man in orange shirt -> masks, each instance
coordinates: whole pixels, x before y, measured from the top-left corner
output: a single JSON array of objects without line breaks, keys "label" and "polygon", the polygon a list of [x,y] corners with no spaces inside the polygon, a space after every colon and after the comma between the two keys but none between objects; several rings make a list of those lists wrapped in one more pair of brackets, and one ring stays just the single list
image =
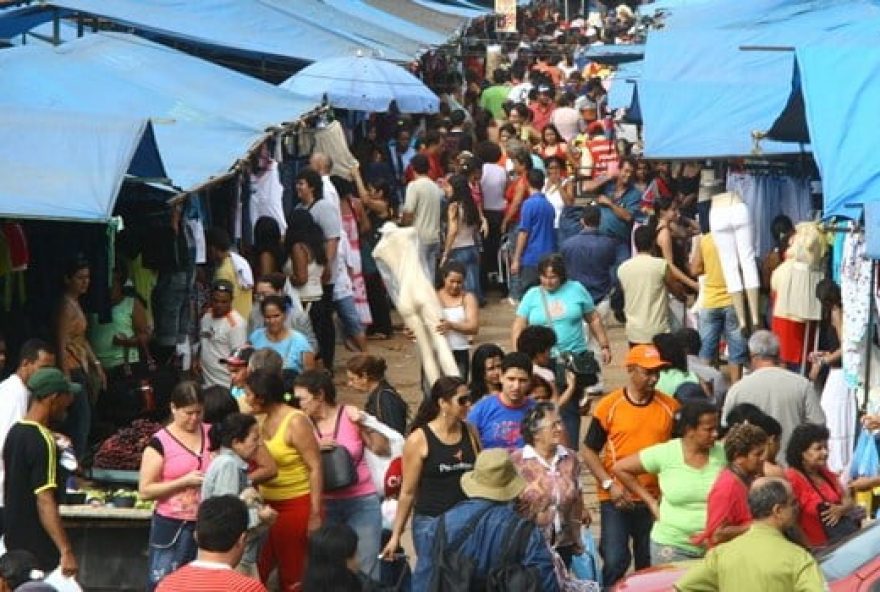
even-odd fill
[{"label": "man in orange shirt", "polygon": [[[637,345],[630,350],[624,362],[629,378],[627,385],[606,395],[595,407],[584,443],[583,459],[597,480],[601,517],[601,534],[599,550],[603,558],[603,584],[609,588],[625,574],[634,554],[636,570],[650,566],[649,537],[654,518],[647,506],[636,498],[629,496],[611,473],[611,467],[618,460],[655,444],[665,442],[671,437],[675,413],[680,406],[676,400],[654,389],[661,369],[667,365],[653,345]],[[639,477],[643,486],[659,495],[658,479],[653,475],[643,475]],[[633,554],[629,552],[632,539]]]}]

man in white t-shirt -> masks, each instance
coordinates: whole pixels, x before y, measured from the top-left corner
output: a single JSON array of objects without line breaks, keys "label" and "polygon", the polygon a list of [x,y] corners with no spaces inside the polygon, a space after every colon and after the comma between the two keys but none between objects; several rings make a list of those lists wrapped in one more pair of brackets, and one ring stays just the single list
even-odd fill
[{"label": "man in white t-shirt", "polygon": [[247,322],[232,306],[233,285],[228,280],[216,280],[212,285],[210,309],[200,319],[200,353],[196,368],[201,374],[204,387],[216,386],[228,387],[232,380],[227,366],[220,362],[230,356],[234,350],[245,344],[247,340]]},{"label": "man in white t-shirt", "polygon": [[[37,339],[30,339],[24,343],[21,349],[19,359],[19,365],[16,371],[0,384],[0,452],[12,426],[24,417],[27,412],[30,394],[26,384],[29,379],[39,368],[55,366],[55,356],[50,346],[44,341]],[[0,510],[3,504],[3,487],[5,475],[3,465],[0,461]],[[0,511],[0,536],[5,530],[5,522]]]},{"label": "man in white t-shirt", "polygon": [[410,164],[415,175],[415,179],[409,183],[406,189],[406,196],[402,211],[402,225],[416,227],[421,249],[420,258],[427,277],[433,283],[435,270],[440,253],[440,225],[444,197],[443,190],[428,176],[429,166],[427,157],[422,154],[417,154],[412,159]]}]

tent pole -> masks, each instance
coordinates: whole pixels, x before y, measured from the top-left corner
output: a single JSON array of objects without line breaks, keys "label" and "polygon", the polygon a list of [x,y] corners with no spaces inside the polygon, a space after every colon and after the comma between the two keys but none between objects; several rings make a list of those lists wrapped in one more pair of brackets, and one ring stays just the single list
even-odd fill
[{"label": "tent pole", "polygon": [[60,43],[60,25],[59,10],[55,9],[53,12],[53,35],[52,42],[54,46],[58,46]]}]

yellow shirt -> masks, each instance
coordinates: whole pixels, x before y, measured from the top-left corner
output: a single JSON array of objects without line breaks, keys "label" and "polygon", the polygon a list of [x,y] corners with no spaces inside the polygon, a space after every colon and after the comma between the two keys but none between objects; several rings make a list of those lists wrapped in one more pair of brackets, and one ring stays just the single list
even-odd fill
[{"label": "yellow shirt", "polygon": [[234,289],[233,294],[232,307],[246,320],[250,318],[253,302],[252,289],[243,289],[240,285],[231,257],[227,256],[215,272],[215,280],[227,280],[233,285]]},{"label": "yellow shirt", "polygon": [[265,442],[266,448],[277,464],[278,473],[276,477],[260,486],[260,492],[265,500],[274,501],[280,501],[289,500],[310,493],[309,470],[297,448],[288,445],[284,440],[291,419],[298,415],[304,415],[302,411],[292,409],[289,414],[283,418],[273,436]]},{"label": "yellow shirt", "polygon": [[714,240],[711,234],[705,234],[700,240],[700,248],[704,266],[703,307],[707,309],[725,308],[732,305],[732,299],[728,291]]}]

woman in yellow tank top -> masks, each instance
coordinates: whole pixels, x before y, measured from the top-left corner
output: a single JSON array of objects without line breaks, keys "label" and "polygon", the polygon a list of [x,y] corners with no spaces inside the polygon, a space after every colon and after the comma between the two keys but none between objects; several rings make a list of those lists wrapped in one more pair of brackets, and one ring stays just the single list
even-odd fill
[{"label": "woman in yellow tank top", "polygon": [[266,370],[258,370],[247,378],[245,400],[255,414],[266,414],[261,426],[261,433],[268,451],[277,464],[277,476],[261,485],[260,490],[265,501],[278,512],[278,518],[271,528],[258,562],[260,576],[265,582],[272,569],[277,567],[282,591],[292,591],[303,576],[308,534],[320,527],[322,478],[319,446],[309,421],[303,412],[291,408],[283,402],[284,386],[280,375]]}]

